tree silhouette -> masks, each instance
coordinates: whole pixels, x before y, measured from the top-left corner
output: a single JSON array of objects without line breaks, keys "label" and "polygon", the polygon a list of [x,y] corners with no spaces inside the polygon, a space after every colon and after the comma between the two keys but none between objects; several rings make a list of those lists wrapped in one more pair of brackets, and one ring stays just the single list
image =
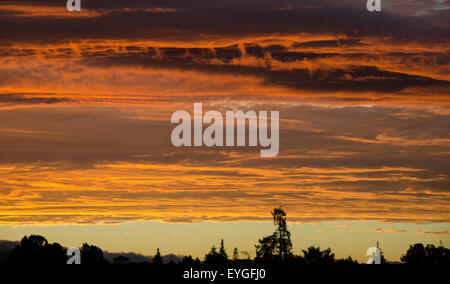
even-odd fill
[{"label": "tree silhouette", "polygon": [[205,258],[204,263],[207,264],[216,264],[218,257],[217,248],[213,245],[210,250],[210,252],[205,255]]},{"label": "tree silhouette", "polygon": [[184,256],[181,261],[180,264],[182,264],[184,266],[192,266],[194,262],[194,261],[191,255],[187,256]]},{"label": "tree silhouette", "polygon": [[449,265],[450,263],[450,249],[445,248],[443,245],[442,241],[441,241],[439,246],[437,247],[429,243],[426,247],[428,262],[431,264],[444,264]]},{"label": "tree silhouette", "polygon": [[205,258],[204,263],[210,265],[223,265],[227,263],[228,261],[228,257],[226,251],[224,247],[224,242],[222,238],[221,243],[221,245],[219,251],[220,252],[217,252],[217,248],[213,245],[209,253],[205,255]]},{"label": "tree silhouette", "polygon": [[157,251],[153,259],[153,264],[155,265],[159,265],[163,264],[163,259],[160,253],[159,248],[157,248]]},{"label": "tree silhouette", "polygon": [[378,241],[377,240],[376,247],[379,249],[380,253],[380,264],[386,264],[386,260],[383,253],[382,249],[381,249]]},{"label": "tree silhouette", "polygon": [[437,247],[432,244],[429,244],[425,246],[421,243],[417,243],[410,246],[405,255],[402,256],[401,259],[402,262],[408,264],[421,264],[419,265],[428,264],[443,264],[450,265],[450,250],[446,248],[441,244]]},{"label": "tree silhouette", "polygon": [[342,259],[338,259],[334,262],[337,264],[357,264],[359,263],[355,260],[353,260],[351,256],[347,256],[349,257]]},{"label": "tree silhouette", "polygon": [[106,264],[109,262],[108,261],[104,259],[102,250],[99,247],[85,243],[84,242],[80,251],[81,253],[81,263],[84,264],[90,264],[88,265],[97,264]]},{"label": "tree silhouette", "polygon": [[233,253],[233,258],[232,256],[233,262],[235,262],[239,261],[239,252],[237,247],[235,247]]},{"label": "tree silhouette", "polygon": [[272,260],[274,259],[275,255],[276,239],[274,235],[270,235],[272,236],[267,236],[262,239],[258,240],[259,244],[255,246],[256,248],[256,259],[261,260],[267,261]]},{"label": "tree silhouette", "polygon": [[65,252],[63,247],[57,243],[49,244],[46,238],[42,236],[38,235],[30,235],[29,237],[25,236],[21,239],[20,243],[11,251],[9,255],[5,261],[5,263],[18,264],[64,264],[66,261],[66,257]]},{"label": "tree silhouette", "polygon": [[271,214],[272,214],[273,218],[273,224],[277,227],[275,231],[272,235],[264,237],[263,239],[258,240],[259,244],[255,246],[256,248],[256,258],[260,260],[265,260],[265,261],[277,259],[283,261],[288,257],[292,257],[292,249],[291,234],[287,228],[286,217],[286,213],[282,207],[275,207]]},{"label": "tree silhouette", "polygon": [[199,258],[197,256],[192,265],[193,266],[200,266],[201,264],[201,262]]},{"label": "tree silhouette", "polygon": [[45,256],[44,259],[44,263],[63,264],[67,262],[66,250],[58,243],[53,243],[47,245],[44,251]]},{"label": "tree silhouette", "polygon": [[219,255],[222,259],[227,260],[228,258],[228,256],[224,247],[224,242],[222,238],[221,240],[221,244],[219,252]]},{"label": "tree silhouette", "polygon": [[334,264],[335,262],[335,257],[334,253],[332,253],[330,248],[328,248],[322,251],[319,246],[317,247],[311,246],[306,250],[302,250],[303,252],[303,259],[305,264]]}]

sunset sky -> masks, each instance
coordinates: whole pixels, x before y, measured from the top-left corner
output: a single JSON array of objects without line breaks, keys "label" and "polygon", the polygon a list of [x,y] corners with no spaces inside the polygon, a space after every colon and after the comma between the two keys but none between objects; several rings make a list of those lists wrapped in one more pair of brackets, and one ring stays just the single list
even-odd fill
[{"label": "sunset sky", "polygon": [[[279,204],[286,209],[296,254],[309,245],[331,246],[339,257],[353,256],[365,262],[365,251],[379,240],[387,259],[397,261],[411,243],[419,242],[450,245],[450,52],[450,2],[446,0],[382,0],[382,12],[368,13],[365,0],[192,0],[127,1],[109,0],[81,0],[82,12],[67,12],[65,1],[0,1],[0,239],[17,240],[26,234],[38,233],[62,244],[78,246],[87,241],[109,251],[131,251],[152,255],[159,246],[164,253],[203,255],[223,237],[230,253],[235,245],[253,257],[256,241],[272,231],[270,211]],[[174,147],[171,143],[171,114],[179,109],[193,113],[193,102],[202,102],[204,111],[263,110],[280,112],[280,152],[275,158],[261,158],[257,147]]]}]

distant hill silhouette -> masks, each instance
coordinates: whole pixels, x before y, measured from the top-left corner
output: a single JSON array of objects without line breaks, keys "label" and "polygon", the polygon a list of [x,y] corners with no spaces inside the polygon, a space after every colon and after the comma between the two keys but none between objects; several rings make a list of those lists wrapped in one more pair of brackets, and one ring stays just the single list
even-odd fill
[{"label": "distant hill silhouette", "polygon": [[107,261],[111,263],[115,263],[114,259],[120,256],[123,256],[128,258],[129,259],[129,263],[151,263],[152,261],[152,257],[146,256],[141,254],[130,252],[126,253],[120,252],[122,253],[117,253],[105,251],[103,253],[104,257]]},{"label": "distant hill silhouette", "polygon": [[[121,256],[127,257],[129,259],[129,263],[139,263],[148,264],[152,263],[153,256],[148,256],[137,253],[131,252],[113,252],[103,251],[103,257],[110,263],[114,263],[114,259]],[[7,258],[11,252],[20,242],[18,241],[0,240],[0,264],[4,262]],[[175,263],[179,263],[184,256],[180,255],[171,254],[167,254],[162,256],[164,263],[168,263],[171,262]],[[63,247],[64,251],[68,248],[67,247]]]},{"label": "distant hill silhouette", "polygon": [[19,244],[19,243],[20,242],[16,241],[0,240],[0,263],[3,263],[6,259],[10,253],[12,249],[14,249],[15,246]]},{"label": "distant hill silhouette", "polygon": [[[147,263],[149,264],[153,262],[153,256],[148,256],[141,254],[130,252],[124,253],[122,252],[120,253],[104,251],[103,253],[104,257],[108,262],[113,263],[115,258],[121,256],[127,257],[129,259],[129,263]],[[172,261],[174,263],[179,263],[184,256],[172,254],[162,255],[163,261],[164,263],[168,263]]]}]

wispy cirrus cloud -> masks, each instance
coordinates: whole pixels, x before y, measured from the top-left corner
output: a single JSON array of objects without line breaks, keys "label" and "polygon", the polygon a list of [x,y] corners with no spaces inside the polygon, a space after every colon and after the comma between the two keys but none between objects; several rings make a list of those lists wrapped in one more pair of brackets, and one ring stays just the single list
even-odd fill
[{"label": "wispy cirrus cloud", "polygon": [[416,231],[416,233],[423,234],[440,235],[449,235],[450,233],[450,231],[444,230],[446,231]]}]

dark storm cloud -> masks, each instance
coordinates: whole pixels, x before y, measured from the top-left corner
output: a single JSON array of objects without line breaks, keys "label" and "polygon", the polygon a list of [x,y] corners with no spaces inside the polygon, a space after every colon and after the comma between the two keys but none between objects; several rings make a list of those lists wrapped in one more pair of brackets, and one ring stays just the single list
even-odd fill
[{"label": "dark storm cloud", "polygon": [[[16,13],[4,15],[1,20],[7,28],[2,30],[5,42],[36,40],[47,43],[87,39],[99,39],[98,46],[92,45],[73,47],[65,46],[46,51],[29,48],[5,47],[0,50],[2,56],[29,56],[37,53],[52,58],[68,58],[82,56],[80,62],[101,67],[115,65],[202,71],[206,73],[253,75],[262,78],[267,86],[279,86],[297,90],[319,91],[323,92],[337,90],[356,92],[374,91],[382,93],[399,91],[412,87],[439,87],[448,88],[449,82],[441,80],[447,73],[448,52],[385,52],[381,55],[373,54],[379,46],[364,42],[364,37],[383,37],[388,42],[431,39],[427,44],[435,42],[444,43],[447,39],[445,25],[430,23],[431,18],[436,23],[435,11],[409,17],[384,13],[368,13],[364,6],[351,1],[341,1],[337,4],[332,1],[210,1],[201,0],[190,3],[183,1],[152,1],[132,0],[125,4],[121,1],[90,1],[83,4],[83,8],[98,13],[88,17],[59,17],[30,15],[21,17]],[[210,48],[168,46],[142,46],[135,44],[118,46],[103,44],[101,39],[144,40],[190,40],[227,36],[232,38],[242,36],[271,35],[275,38],[280,35],[295,34],[301,32],[320,36],[326,34],[347,35],[347,38],[332,40],[295,41],[290,45],[274,44],[265,46],[250,42],[227,46],[218,46]],[[265,60],[266,66],[248,66],[233,61],[249,59]],[[61,7],[60,1],[40,2],[39,6]],[[303,64],[303,66],[289,66],[283,69],[271,68],[278,63],[285,64]],[[427,66],[434,73],[429,77],[421,66]],[[19,1],[13,3],[37,6],[35,2]],[[15,73],[8,70],[3,79],[7,81]],[[325,61],[329,68],[323,70],[319,61]],[[360,48],[353,52],[347,52],[348,48]],[[322,48],[335,49],[327,52],[319,50]],[[160,8],[158,13],[146,10]],[[62,14],[77,15],[63,10]],[[308,64],[318,69],[312,72]],[[383,64],[387,59],[395,65],[389,64]],[[407,66],[399,69],[398,65]],[[410,72],[412,66],[415,72]]]},{"label": "dark storm cloud", "polygon": [[[177,0],[161,1],[148,1],[138,0],[133,1],[84,1],[82,5],[88,11],[98,11],[99,15],[91,17],[47,17],[43,16],[25,17],[20,13],[3,10],[0,25],[7,28],[1,30],[0,36],[6,41],[24,41],[28,40],[45,41],[70,40],[93,38],[111,38],[194,39],[200,37],[227,35],[232,36],[284,34],[304,32],[315,34],[339,34],[384,37],[390,36],[400,39],[425,39],[442,38],[449,33],[448,23],[438,14],[442,11],[435,11],[431,14],[417,15],[413,17],[398,14],[394,15],[386,11],[379,13],[366,12],[365,1],[347,1],[336,3],[336,1],[287,1],[253,0],[244,1],[232,0],[225,1],[213,0],[181,1]],[[175,9],[177,13],[155,13],[139,9],[157,7]],[[64,4],[59,1],[40,2],[40,5],[51,5],[65,9]],[[28,1],[17,1],[18,4],[37,3]]]},{"label": "dark storm cloud", "polygon": [[0,263],[4,263],[3,262],[9,255],[12,249],[14,249],[16,245],[20,244],[19,243],[18,241],[14,241],[0,240]]},{"label": "dark storm cloud", "polygon": [[[372,66],[343,66],[334,68],[330,70],[317,70],[313,72],[307,69],[296,68],[291,70],[271,70],[270,66],[273,62],[268,61],[266,67],[234,65],[225,65],[233,59],[241,58],[242,54],[237,45],[223,48],[207,49],[159,48],[160,58],[153,57],[154,50],[136,54],[117,55],[93,54],[80,61],[86,64],[100,67],[113,66],[140,66],[146,68],[155,68],[193,70],[208,73],[216,73],[240,75],[253,75],[263,78],[266,84],[297,89],[315,91],[332,91],[339,90],[353,92],[373,91],[378,92],[396,92],[411,87],[450,87],[450,82],[421,76],[383,70]],[[319,58],[331,60],[339,54],[305,53],[281,51],[269,52],[273,59],[283,62],[292,62]],[[267,50],[257,45],[247,46],[246,50],[250,50],[250,56],[258,57],[258,53],[263,53]],[[359,58],[362,54],[338,55],[344,59]],[[215,64],[211,59],[220,59],[224,64]],[[404,55],[396,55],[399,57]]]}]

